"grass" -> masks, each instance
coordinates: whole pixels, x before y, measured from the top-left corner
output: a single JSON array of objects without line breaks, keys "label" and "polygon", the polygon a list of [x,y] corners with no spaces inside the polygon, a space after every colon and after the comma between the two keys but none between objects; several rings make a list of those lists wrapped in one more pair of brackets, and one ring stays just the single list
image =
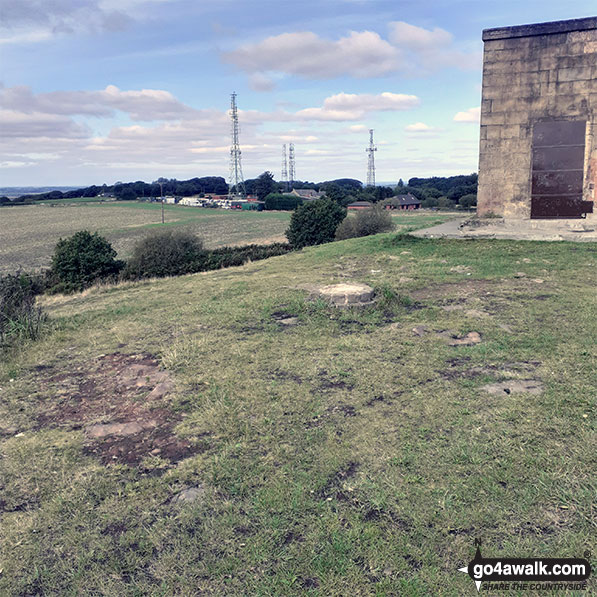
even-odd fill
[{"label": "grass", "polygon": [[[94,197],[40,202],[34,205],[4,207],[0,213],[0,274],[13,272],[20,268],[28,271],[48,266],[58,239],[69,236],[82,229],[99,232],[111,242],[121,258],[129,257],[135,243],[153,227],[161,226],[161,204],[142,202],[113,202],[99,201]],[[203,237],[206,247],[213,248],[229,245],[260,244],[287,241],[284,234],[290,219],[290,212],[251,212],[164,205],[166,226],[183,226]],[[398,214],[395,218],[399,227],[418,228],[442,222],[454,215],[422,214]]]},{"label": "grass", "polygon": [[[45,298],[52,325],[43,338],[0,362],[0,446],[0,593],[10,595],[474,595],[471,579],[456,571],[474,555],[473,539],[482,538],[484,556],[580,557],[595,545],[594,405],[595,391],[595,244],[435,240],[388,234],[329,244],[238,268],[177,278],[93,289],[79,295]],[[175,391],[159,402],[179,418],[173,434],[194,446],[197,453],[174,464],[150,453],[137,465],[104,464],[89,451],[84,422],[63,415],[114,375],[104,364],[111,354],[154,354],[175,382]],[[380,302],[364,311],[336,310],[308,298],[303,286],[345,281],[370,282],[378,291]],[[491,395],[481,389],[488,381],[534,378],[544,385],[544,393]],[[474,346],[449,346],[439,332],[480,332],[483,342]],[[202,499],[183,506],[170,503],[181,488],[202,487]],[[114,395],[106,393],[102,422],[113,420]],[[284,327],[278,320],[285,315],[299,318],[296,326]],[[411,331],[421,324],[428,330],[419,337]]]}]

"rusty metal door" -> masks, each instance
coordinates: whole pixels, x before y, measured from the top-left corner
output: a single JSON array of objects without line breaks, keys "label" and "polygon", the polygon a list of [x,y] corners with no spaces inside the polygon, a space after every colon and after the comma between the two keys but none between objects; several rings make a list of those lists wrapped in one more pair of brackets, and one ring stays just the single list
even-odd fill
[{"label": "rusty metal door", "polygon": [[586,121],[565,121],[553,121],[537,122],[533,127],[532,156],[531,219],[558,218],[580,218],[593,211],[593,203],[582,199],[583,187]]}]

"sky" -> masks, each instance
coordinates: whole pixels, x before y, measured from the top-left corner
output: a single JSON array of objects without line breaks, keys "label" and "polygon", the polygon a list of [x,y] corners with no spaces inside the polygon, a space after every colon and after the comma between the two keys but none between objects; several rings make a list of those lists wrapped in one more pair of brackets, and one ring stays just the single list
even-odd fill
[{"label": "sky", "polygon": [[269,169],[278,181],[281,177],[283,144],[294,143],[297,180],[322,181],[345,177],[366,180],[369,129],[374,129],[376,180],[390,182],[415,177],[466,174],[477,171],[482,62],[482,29],[596,15],[594,0],[321,0],[0,0],[0,186],[78,186],[139,180],[152,181],[161,176],[180,180],[199,176],[229,176],[230,142],[230,93],[237,92],[243,172],[247,180]]}]

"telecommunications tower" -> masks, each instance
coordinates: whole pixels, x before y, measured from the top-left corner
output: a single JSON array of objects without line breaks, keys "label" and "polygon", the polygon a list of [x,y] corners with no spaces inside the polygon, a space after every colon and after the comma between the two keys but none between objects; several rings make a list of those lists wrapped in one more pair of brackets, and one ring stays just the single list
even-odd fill
[{"label": "telecommunications tower", "polygon": [[285,190],[288,190],[288,171],[287,152],[287,148],[286,144],[283,144],[283,159],[282,164],[281,181],[283,182]]},{"label": "telecommunications tower", "polygon": [[294,143],[289,143],[289,184],[290,190],[294,189],[293,188],[293,184],[296,178],[295,165]]},{"label": "telecommunications tower", "polygon": [[229,196],[237,196],[246,197],[246,193],[241,162],[241,152],[239,142],[239,132],[238,113],[236,103],[236,92],[231,93],[231,106],[230,110],[231,120],[231,138],[230,161]]},{"label": "telecommunications tower", "polygon": [[373,129],[369,129],[370,136],[370,140],[369,147],[365,149],[368,154],[368,160],[367,181],[366,186],[375,186],[375,168],[374,153],[378,149],[374,146],[373,135]]}]

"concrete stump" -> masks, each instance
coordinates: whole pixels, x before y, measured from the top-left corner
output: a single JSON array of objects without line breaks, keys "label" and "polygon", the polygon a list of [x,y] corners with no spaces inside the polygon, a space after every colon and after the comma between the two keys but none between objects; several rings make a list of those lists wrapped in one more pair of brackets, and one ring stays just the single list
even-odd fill
[{"label": "concrete stump", "polygon": [[317,293],[320,297],[328,301],[333,305],[339,307],[356,307],[369,305],[373,303],[374,291],[369,285],[353,283],[352,284],[344,283],[321,287]]}]

